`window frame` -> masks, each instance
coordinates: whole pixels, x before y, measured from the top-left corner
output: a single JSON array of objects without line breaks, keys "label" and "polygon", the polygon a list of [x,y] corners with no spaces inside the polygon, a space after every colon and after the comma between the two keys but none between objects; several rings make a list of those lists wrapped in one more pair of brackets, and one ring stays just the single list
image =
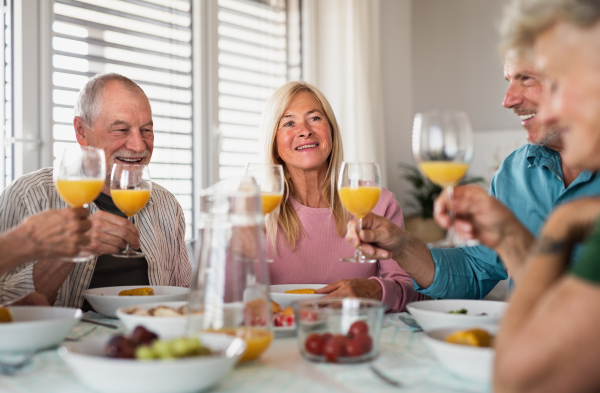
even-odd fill
[{"label": "window frame", "polygon": [[[53,89],[52,78],[52,35],[54,0],[6,0],[11,2],[13,14],[13,49],[12,67],[13,71],[13,113],[12,126],[14,130],[12,145],[15,153],[13,174],[15,179],[27,173],[53,165],[52,94]],[[196,228],[199,221],[200,204],[199,197],[201,190],[219,180],[219,155],[221,140],[219,128],[218,53],[218,0],[190,0],[192,13],[192,76],[193,80],[192,97],[192,128],[193,180],[192,193],[194,221],[189,243],[193,243],[197,238]],[[295,5],[301,0],[285,0]],[[288,57],[288,67],[298,67],[297,63],[290,66]],[[290,10],[288,6],[287,10],[289,22]],[[299,9],[294,9],[295,16]],[[38,23],[31,23],[34,18]]]}]

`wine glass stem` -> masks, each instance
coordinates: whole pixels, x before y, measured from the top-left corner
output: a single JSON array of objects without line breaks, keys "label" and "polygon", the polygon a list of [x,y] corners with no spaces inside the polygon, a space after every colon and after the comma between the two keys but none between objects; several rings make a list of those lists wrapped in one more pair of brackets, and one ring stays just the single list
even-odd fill
[{"label": "wine glass stem", "polygon": [[448,228],[448,236],[446,237],[453,239],[455,235],[455,230],[454,226],[455,222],[455,213],[452,207],[454,188],[453,186],[448,186],[446,189],[446,198],[447,210],[450,221],[450,224]]},{"label": "wine glass stem", "polygon": [[[130,246],[128,242],[126,245],[126,249],[122,252],[126,253],[130,253],[134,251],[133,250]],[[133,216],[130,216],[126,218],[133,224],[134,224]]]},{"label": "wine glass stem", "polygon": [[[357,226],[356,228],[358,237],[360,243],[360,233],[362,229],[362,218],[359,218],[357,222]],[[355,251],[355,257],[357,261],[361,259],[363,256],[360,246]]]}]

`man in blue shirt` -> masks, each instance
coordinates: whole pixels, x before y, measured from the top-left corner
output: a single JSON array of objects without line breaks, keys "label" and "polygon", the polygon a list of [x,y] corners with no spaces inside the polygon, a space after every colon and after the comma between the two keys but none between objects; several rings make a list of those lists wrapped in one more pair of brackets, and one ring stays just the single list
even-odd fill
[{"label": "man in blue shirt", "polygon": [[[480,299],[486,296],[499,281],[507,278],[507,269],[518,285],[521,265],[527,255],[529,248],[547,216],[556,206],[577,198],[600,194],[600,175],[585,171],[581,172],[565,166],[561,159],[562,147],[559,130],[543,127],[536,115],[544,87],[532,64],[521,58],[512,50],[505,55],[505,77],[510,84],[502,105],[514,111],[521,119],[527,134],[528,143],[515,151],[504,161],[494,176],[488,196],[479,187],[460,187],[455,190],[455,203],[464,203],[471,209],[469,214],[482,220],[475,225],[464,221],[459,224],[470,226],[467,230],[491,249],[483,245],[450,249],[430,248],[420,240],[381,217],[371,214],[363,219],[363,229],[358,240],[355,219],[348,224],[347,240],[356,246],[360,245],[364,254],[381,259],[393,258],[412,278],[416,290],[433,298],[463,298]],[[445,207],[441,196],[436,203],[436,216],[443,221],[449,219],[442,214]]]}]

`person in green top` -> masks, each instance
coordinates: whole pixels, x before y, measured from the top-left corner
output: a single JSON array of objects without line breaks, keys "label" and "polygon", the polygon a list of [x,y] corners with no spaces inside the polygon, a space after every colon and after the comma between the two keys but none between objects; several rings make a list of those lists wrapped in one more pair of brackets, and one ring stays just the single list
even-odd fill
[{"label": "person in green top", "polygon": [[[544,226],[526,261],[520,284],[516,288],[505,315],[497,338],[494,377],[494,392],[600,392],[600,374],[596,371],[600,360],[600,223],[600,198],[585,198],[558,207],[550,216]],[[548,92],[543,98],[537,115],[546,126],[560,127],[563,147],[562,158],[567,165],[584,170],[600,171],[600,0],[515,0],[507,9],[503,26],[503,45],[533,54],[537,68],[548,82]],[[570,261],[574,245],[585,242],[580,259],[571,265]]]}]

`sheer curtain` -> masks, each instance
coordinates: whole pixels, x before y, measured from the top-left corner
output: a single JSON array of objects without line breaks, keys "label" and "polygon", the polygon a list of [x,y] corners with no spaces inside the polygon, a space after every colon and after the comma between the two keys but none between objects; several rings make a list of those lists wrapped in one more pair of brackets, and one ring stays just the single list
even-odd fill
[{"label": "sheer curtain", "polygon": [[379,30],[380,0],[304,0],[303,5],[303,47],[304,79],[319,88],[329,100],[334,110],[342,132],[346,161],[377,162],[381,166],[383,184],[386,185],[383,100],[380,60],[380,35]]}]

